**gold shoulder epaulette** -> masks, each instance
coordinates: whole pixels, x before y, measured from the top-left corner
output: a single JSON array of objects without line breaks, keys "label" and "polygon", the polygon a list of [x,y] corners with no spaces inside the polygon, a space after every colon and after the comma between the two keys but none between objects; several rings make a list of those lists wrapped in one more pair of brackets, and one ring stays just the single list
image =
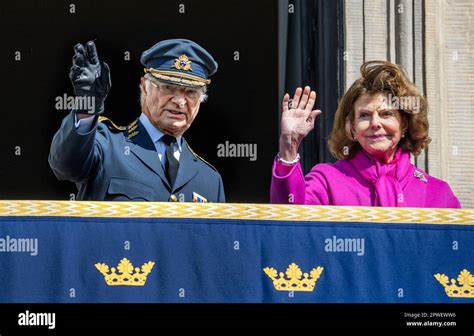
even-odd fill
[{"label": "gold shoulder epaulette", "polygon": [[186,140],[186,143],[191,153],[197,158],[202,161],[209,166],[214,170],[217,171],[217,169],[212,165],[201,157],[195,153],[189,145],[189,144]]},{"label": "gold shoulder epaulette", "polygon": [[103,116],[99,116],[98,121],[103,123],[106,124],[111,131],[115,131],[119,132],[127,130],[126,129],[126,127],[117,125],[112,121],[106,117]]}]

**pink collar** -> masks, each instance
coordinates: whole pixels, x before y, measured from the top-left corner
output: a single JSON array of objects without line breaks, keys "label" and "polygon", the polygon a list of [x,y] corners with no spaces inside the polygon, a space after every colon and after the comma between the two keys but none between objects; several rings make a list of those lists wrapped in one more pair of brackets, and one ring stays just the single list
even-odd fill
[{"label": "pink collar", "polygon": [[392,161],[388,163],[380,162],[363,150],[358,151],[353,158],[349,161],[362,177],[364,179],[374,186],[376,197],[375,201],[373,205],[394,207],[401,206],[405,206],[405,198],[403,194],[403,190],[413,173],[414,167],[410,162],[410,154],[405,150],[399,147]]}]

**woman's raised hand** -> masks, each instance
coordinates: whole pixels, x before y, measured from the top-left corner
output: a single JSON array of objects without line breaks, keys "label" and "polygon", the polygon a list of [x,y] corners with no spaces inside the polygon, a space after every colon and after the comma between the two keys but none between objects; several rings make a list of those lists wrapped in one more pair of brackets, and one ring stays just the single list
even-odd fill
[{"label": "woman's raised hand", "polygon": [[291,161],[296,158],[299,145],[304,138],[314,127],[315,119],[322,112],[319,110],[313,110],[316,100],[316,92],[311,90],[307,85],[304,89],[300,88],[296,89],[293,99],[290,102],[289,94],[285,94],[282,105],[281,126],[280,142],[279,149],[281,158],[287,161]]}]

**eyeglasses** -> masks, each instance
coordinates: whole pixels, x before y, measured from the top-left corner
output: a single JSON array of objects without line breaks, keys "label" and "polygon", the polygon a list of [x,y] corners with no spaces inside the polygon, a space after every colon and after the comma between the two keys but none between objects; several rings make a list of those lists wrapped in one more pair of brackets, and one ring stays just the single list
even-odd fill
[{"label": "eyeglasses", "polygon": [[179,91],[184,93],[184,94],[188,99],[195,100],[199,99],[201,95],[201,90],[197,89],[183,87],[175,85],[169,84],[163,84],[150,80],[151,84],[158,89],[159,92],[164,95],[177,95]]}]

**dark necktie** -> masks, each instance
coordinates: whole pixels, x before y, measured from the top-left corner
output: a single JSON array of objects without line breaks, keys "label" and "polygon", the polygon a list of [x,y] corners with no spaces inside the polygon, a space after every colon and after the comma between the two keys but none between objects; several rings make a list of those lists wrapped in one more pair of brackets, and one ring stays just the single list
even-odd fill
[{"label": "dark necktie", "polygon": [[175,158],[174,153],[174,144],[176,144],[176,138],[165,134],[161,139],[164,143],[166,147],[166,156],[165,173],[171,187],[173,187],[177,174],[179,166],[179,161]]}]

